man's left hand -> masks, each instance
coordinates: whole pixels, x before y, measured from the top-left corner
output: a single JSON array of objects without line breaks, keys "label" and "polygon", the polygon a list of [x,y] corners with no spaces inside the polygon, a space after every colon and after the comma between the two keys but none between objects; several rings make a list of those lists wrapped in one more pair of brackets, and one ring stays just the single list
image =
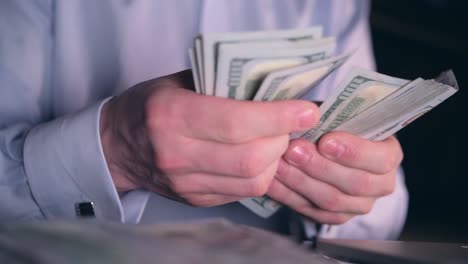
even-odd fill
[{"label": "man's left hand", "polygon": [[280,163],[276,176],[269,188],[267,195],[279,202],[288,206],[299,213],[320,223],[327,224],[342,224],[355,216],[369,213],[377,199],[390,194],[394,191],[396,183],[396,172],[403,158],[401,146],[396,138],[392,137],[380,142],[372,142],[344,132],[332,132],[322,137],[317,145],[302,139],[295,140],[291,142],[288,149]]}]

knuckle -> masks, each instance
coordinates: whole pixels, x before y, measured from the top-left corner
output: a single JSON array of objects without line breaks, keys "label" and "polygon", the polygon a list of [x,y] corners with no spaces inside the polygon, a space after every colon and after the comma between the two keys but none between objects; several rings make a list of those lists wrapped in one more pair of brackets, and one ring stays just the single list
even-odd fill
[{"label": "knuckle", "polygon": [[373,207],[371,206],[367,207],[365,207],[360,213],[361,215],[365,215],[369,214],[372,210]]},{"label": "knuckle", "polygon": [[216,203],[217,202],[212,199],[204,197],[191,197],[185,199],[186,203],[194,207],[205,208],[210,207],[216,204]]},{"label": "knuckle", "polygon": [[241,157],[239,165],[239,170],[241,175],[243,176],[252,178],[257,176],[263,172],[264,168],[264,166],[262,166],[262,160],[263,158],[260,152],[252,149],[253,150],[248,151]]},{"label": "knuckle", "polygon": [[405,156],[403,151],[400,146],[398,153],[398,155],[397,164],[399,165],[403,162],[404,158],[404,157]]},{"label": "knuckle", "polygon": [[309,204],[298,204],[293,207],[293,209],[294,209],[298,212],[305,215],[310,218],[317,220],[319,220],[316,218],[317,214],[317,209],[311,206],[313,205]]},{"label": "knuckle", "polygon": [[392,194],[395,191],[396,187],[396,177],[394,176],[390,182],[389,180],[389,183],[384,185],[383,190],[383,194],[384,196]]},{"label": "knuckle", "polygon": [[169,180],[167,184],[167,187],[175,193],[179,195],[179,196],[183,196],[184,194],[188,192],[188,191],[187,187],[191,185],[183,183],[177,180]]},{"label": "knuckle", "polygon": [[336,213],[322,212],[317,213],[319,214],[315,214],[308,217],[310,217],[318,222],[323,224],[338,225],[346,223],[349,219],[349,217],[343,214]]},{"label": "knuckle", "polygon": [[327,211],[338,211],[341,209],[342,209],[344,201],[345,200],[343,195],[339,194],[331,194],[333,195],[324,196],[324,198],[322,202],[319,205],[321,208]]},{"label": "knuckle", "polygon": [[332,171],[333,169],[334,163],[330,161],[327,159],[323,159],[317,158],[317,156],[316,155],[312,155],[308,162],[308,163],[306,166],[309,168],[314,168],[314,171],[318,171],[317,176],[324,174],[329,171]]},{"label": "knuckle", "polygon": [[355,196],[364,196],[368,194],[372,190],[372,186],[373,177],[372,175],[368,173],[363,171],[359,171],[355,176],[355,181],[352,182],[350,193],[348,194]]},{"label": "knuckle", "polygon": [[302,173],[298,173],[290,172],[290,175],[287,177],[285,177],[284,181],[287,182],[289,186],[293,189],[302,189],[302,187],[307,180],[307,178],[309,177]]},{"label": "knuckle", "polygon": [[166,131],[163,129],[167,129],[172,125],[170,119],[163,115],[164,116],[158,117],[147,116],[145,121],[145,125],[147,129],[150,134],[159,135],[161,131]]},{"label": "knuckle", "polygon": [[376,201],[373,201],[368,203],[364,206],[363,207],[361,213],[362,214],[367,214],[371,212],[373,208],[374,202]]},{"label": "knuckle", "polygon": [[389,155],[385,162],[383,163],[381,169],[382,167],[382,173],[387,173],[393,170],[397,165],[397,163],[395,155]]},{"label": "knuckle", "polygon": [[246,195],[247,194],[250,197],[257,197],[265,195],[268,191],[270,184],[270,182],[260,178],[258,179],[256,179],[248,186]]},{"label": "knuckle", "polygon": [[158,102],[153,102],[157,100],[150,99],[146,106],[146,110],[145,119],[146,126],[151,132],[156,133],[160,131],[166,131],[173,126],[174,122],[180,119],[176,115],[177,109],[170,104],[166,104]]},{"label": "knuckle", "polygon": [[191,206],[196,207],[200,207],[197,199],[195,198],[189,197],[185,197],[184,200],[185,203]]},{"label": "knuckle", "polygon": [[391,155],[390,161],[391,163],[390,166],[391,164],[390,168],[386,168],[390,170],[389,171],[399,166],[403,159],[403,153],[400,148],[394,155]]},{"label": "knuckle", "polygon": [[231,118],[227,118],[223,120],[223,121],[219,126],[218,132],[218,136],[221,141],[229,143],[236,143],[241,141],[243,133],[243,131],[242,127],[240,127],[238,123],[234,122],[235,119]]},{"label": "knuckle", "polygon": [[350,217],[344,214],[336,213],[322,212],[316,216],[315,219],[319,222],[323,224],[338,225],[340,225],[346,223],[350,218]]},{"label": "knuckle", "polygon": [[185,167],[183,161],[179,156],[179,158],[173,155],[165,154],[157,154],[155,158],[155,166],[160,170],[166,173],[175,173],[179,171]]},{"label": "knuckle", "polygon": [[370,213],[371,209],[372,210],[375,200],[374,198],[367,198],[369,199],[362,200],[357,203],[354,210],[353,211],[354,214],[359,215],[364,215]]},{"label": "knuckle", "polygon": [[382,171],[381,171],[383,174],[388,173],[395,169],[395,168],[399,166],[403,159],[403,153],[400,148],[400,150],[399,150],[388,155],[387,156],[385,161],[382,165]]},{"label": "knuckle", "polygon": [[402,161],[404,157],[404,153],[401,145],[398,140],[394,137],[393,138],[395,142],[396,153],[395,151],[396,155],[397,153],[396,157],[397,163],[401,163],[401,161]]},{"label": "knuckle", "polygon": [[326,211],[320,209],[316,209],[312,208],[309,206],[303,206],[298,208],[298,212],[299,212],[313,220],[320,223],[325,224],[338,225],[343,224],[350,220],[353,217],[350,215]]},{"label": "knuckle", "polygon": [[351,217],[347,215],[341,214],[333,214],[335,215],[331,215],[330,218],[329,224],[339,225],[344,224],[348,221],[349,221]]}]

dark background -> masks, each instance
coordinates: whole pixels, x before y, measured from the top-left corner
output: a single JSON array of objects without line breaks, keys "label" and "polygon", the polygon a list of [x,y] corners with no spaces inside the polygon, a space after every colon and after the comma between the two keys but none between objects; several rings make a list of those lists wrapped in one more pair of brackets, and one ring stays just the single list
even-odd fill
[{"label": "dark background", "polygon": [[445,102],[398,133],[405,155],[403,164],[406,175],[406,181],[410,196],[408,218],[401,239],[406,240],[468,242],[468,129],[466,123],[468,119],[468,50],[468,1],[456,0],[374,0],[372,4],[371,23],[375,55],[379,72],[400,78],[413,79],[417,77],[432,78],[445,69],[453,68],[461,90]]}]

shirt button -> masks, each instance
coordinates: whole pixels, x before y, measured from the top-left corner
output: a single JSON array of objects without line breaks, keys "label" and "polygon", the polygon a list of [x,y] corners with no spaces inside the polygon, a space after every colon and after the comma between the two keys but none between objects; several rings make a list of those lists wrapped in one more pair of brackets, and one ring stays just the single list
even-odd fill
[{"label": "shirt button", "polygon": [[76,213],[78,217],[95,217],[94,206],[92,202],[82,202],[80,203],[75,204]]}]

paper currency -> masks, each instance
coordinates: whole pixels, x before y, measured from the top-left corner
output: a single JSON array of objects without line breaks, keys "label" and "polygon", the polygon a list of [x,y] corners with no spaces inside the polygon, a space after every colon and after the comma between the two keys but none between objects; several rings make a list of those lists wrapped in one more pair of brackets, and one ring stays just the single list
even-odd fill
[{"label": "paper currency", "polygon": [[258,90],[253,100],[258,101],[273,101],[284,100],[301,97],[308,87],[313,87],[330,73],[340,66],[348,59],[349,55],[343,55],[311,63],[274,72],[268,75],[262,83],[261,87]]},{"label": "paper currency", "polygon": [[200,82],[199,85],[206,95],[214,95],[214,87],[216,75],[215,71],[218,52],[218,47],[225,43],[237,43],[260,42],[265,42],[277,40],[282,40],[286,42],[292,42],[300,40],[317,39],[322,37],[322,27],[313,27],[306,29],[272,31],[250,32],[209,33],[198,36],[195,40],[195,54],[198,72],[196,73],[199,77]]},{"label": "paper currency", "polygon": [[219,47],[219,57],[217,67],[216,86],[215,95],[218,96],[241,100],[250,100],[254,97],[264,78],[271,72],[288,68],[325,59],[333,54],[335,47],[334,39],[327,39],[310,42],[305,46],[301,43],[255,43],[247,45],[231,44],[224,44]]},{"label": "paper currency", "polygon": [[202,87],[201,80],[199,79],[199,75],[197,74],[199,71],[199,66],[197,62],[196,56],[194,51],[191,47],[188,52],[189,56],[189,59],[192,66],[192,70],[193,74],[195,88],[196,92],[200,94],[204,94],[204,92],[202,89],[203,85]]},{"label": "paper currency", "polygon": [[402,87],[372,106],[366,109],[358,115],[356,115],[348,121],[337,127],[333,130],[348,132],[370,140],[377,141],[382,140],[392,135],[416,119],[429,111],[458,91],[458,86],[453,72],[450,70],[442,73],[436,80],[428,80],[418,79]]},{"label": "paper currency", "polygon": [[[322,38],[322,29],[318,27],[308,29],[283,31],[244,32],[213,34],[204,34],[195,38],[193,48],[189,50],[189,54],[197,93],[241,100],[270,101],[297,99],[318,85],[323,79],[342,65],[353,54],[334,55],[335,45],[334,38]],[[455,93],[459,88],[452,70],[445,72],[433,80],[424,80],[420,78],[413,81],[392,77],[364,69],[355,68],[348,73],[320,107],[321,115],[318,125],[305,133],[291,134],[292,139],[302,137],[314,143],[329,131],[344,131],[371,140],[382,140],[393,134]],[[261,217],[267,218],[274,214],[282,205],[266,196],[243,199],[240,203]]]},{"label": "paper currency", "polygon": [[258,215],[264,218],[268,218],[272,215],[278,210],[282,207],[282,205],[265,195],[265,196],[250,198],[238,201],[240,202],[240,203]]},{"label": "paper currency", "polygon": [[301,137],[314,142],[322,135],[332,130],[350,118],[354,116],[399,88],[409,81],[388,76],[367,70],[354,68],[330,95],[326,101],[320,107],[321,116],[317,126],[303,134]]}]

